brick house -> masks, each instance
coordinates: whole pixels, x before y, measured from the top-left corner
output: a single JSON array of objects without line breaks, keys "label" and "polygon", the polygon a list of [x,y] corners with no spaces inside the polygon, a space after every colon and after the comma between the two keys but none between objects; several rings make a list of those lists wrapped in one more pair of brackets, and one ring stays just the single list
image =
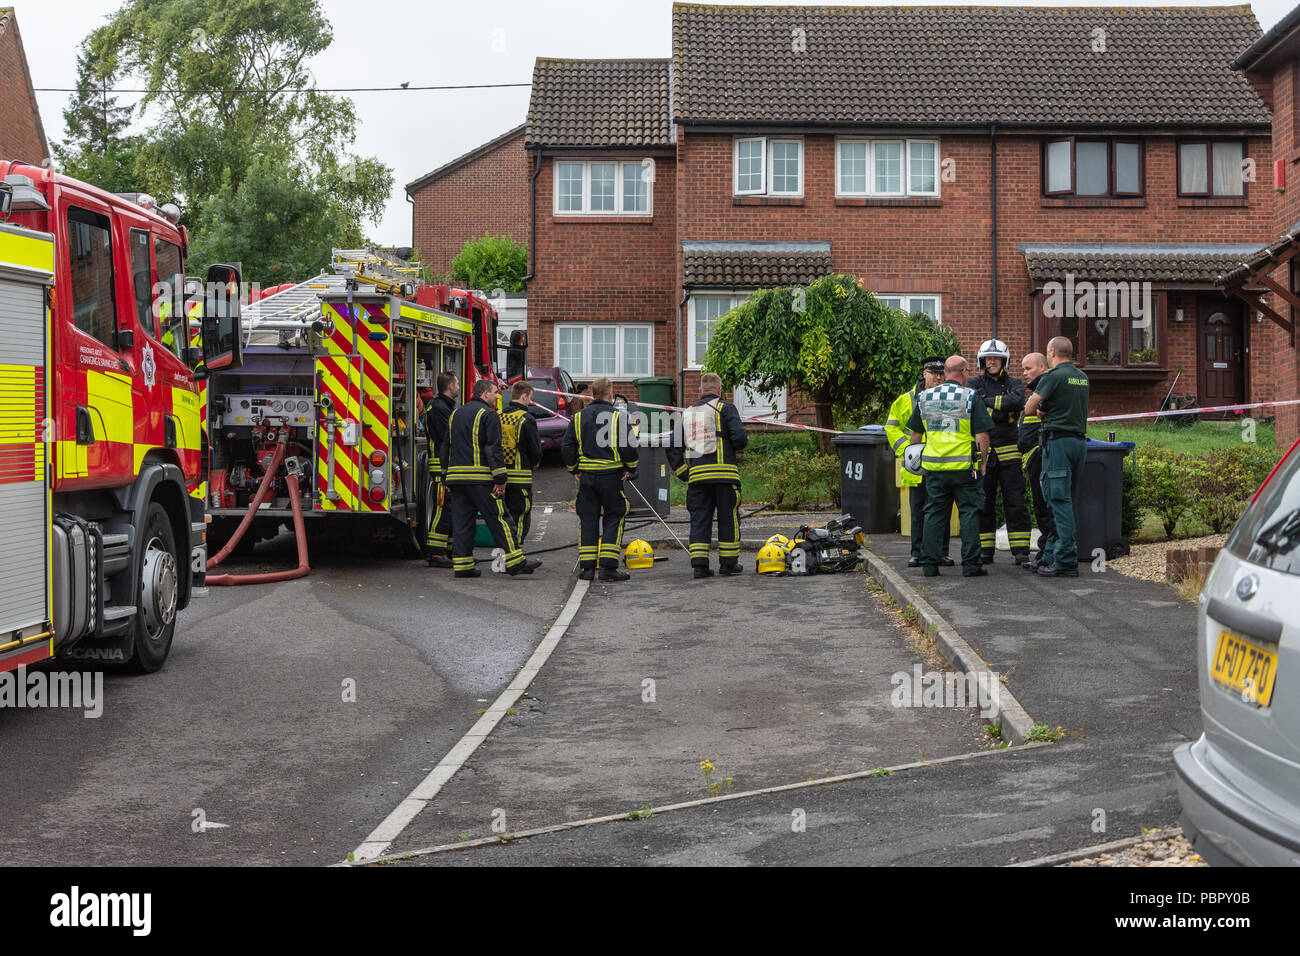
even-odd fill
[{"label": "brick house", "polygon": [[[1093,412],[1154,410],[1169,390],[1208,405],[1269,399],[1279,395],[1275,371],[1255,354],[1273,354],[1285,334],[1214,282],[1275,236],[1269,109],[1257,90],[1229,63],[1262,34],[1249,7],[1127,8],[917,7],[728,7],[676,4],[669,60],[537,60],[525,137],[534,175],[529,310],[533,363],[564,365],[580,381],[611,372],[627,395],[637,375],[671,375],[688,401],[698,393],[699,361],[717,319],[756,287],[809,282],[831,271],[853,274],[891,306],[929,313],[954,330],[969,356],[994,333],[1019,357],[1059,333],[1071,337],[1093,382]],[[796,395],[764,399],[738,390],[737,400],[749,413],[808,411]],[[1266,291],[1253,277],[1246,293]]]},{"label": "brick house", "polygon": [[13,8],[0,7],[0,159],[20,160],[39,166],[50,155],[34,92],[29,70]]},{"label": "brick house", "polygon": [[[1300,146],[1300,6],[1242,52],[1231,65],[1242,72],[1272,113],[1272,142],[1276,187],[1273,214],[1273,242],[1245,258],[1218,279],[1218,285],[1264,318],[1262,327],[1268,331],[1267,352],[1257,347],[1254,357],[1259,376],[1269,378],[1278,399],[1300,399],[1300,354],[1296,350],[1295,326],[1300,298],[1300,284],[1297,280],[1296,255],[1300,247]],[[1300,407],[1277,408],[1278,446],[1285,447],[1300,436]]]},{"label": "brick house", "polygon": [[512,236],[518,242],[527,243],[529,226],[529,157],[524,147],[524,126],[520,125],[406,185],[405,191],[412,206],[413,244],[433,275],[447,275],[451,263],[467,241],[485,234]]}]

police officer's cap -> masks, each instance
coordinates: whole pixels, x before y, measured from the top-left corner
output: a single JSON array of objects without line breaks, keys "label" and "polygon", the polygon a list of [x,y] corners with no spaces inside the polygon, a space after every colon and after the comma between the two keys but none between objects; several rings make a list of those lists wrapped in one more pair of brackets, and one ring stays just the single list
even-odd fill
[{"label": "police officer's cap", "polygon": [[931,356],[923,359],[921,363],[922,370],[942,373],[945,368],[945,358],[941,356]]}]

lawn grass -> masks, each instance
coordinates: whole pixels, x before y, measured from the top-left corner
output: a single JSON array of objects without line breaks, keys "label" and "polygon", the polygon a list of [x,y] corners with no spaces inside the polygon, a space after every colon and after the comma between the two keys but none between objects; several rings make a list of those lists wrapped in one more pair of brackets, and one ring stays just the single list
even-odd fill
[{"label": "lawn grass", "polygon": [[[771,499],[761,475],[761,463],[768,457],[791,448],[805,450],[809,455],[818,454],[817,441],[810,432],[784,431],[777,432],[761,432],[751,433],[747,447],[738,454],[738,467],[741,479],[741,501],[746,505],[768,503]],[[684,506],[687,486],[684,482],[673,479],[670,492],[670,501],[672,505]]]},{"label": "lawn grass", "polygon": [[[1109,432],[1114,432],[1116,441],[1134,443],[1140,448],[1144,446],[1161,447],[1180,454],[1202,454],[1216,449],[1238,446],[1246,433],[1241,424],[1244,420],[1223,422],[1200,421],[1184,427],[1161,421],[1152,423],[1132,424],[1117,422],[1094,423],[1087,428],[1089,437],[1105,441]],[[1255,443],[1271,448],[1275,442],[1275,429],[1273,425],[1256,423],[1254,435]]]}]

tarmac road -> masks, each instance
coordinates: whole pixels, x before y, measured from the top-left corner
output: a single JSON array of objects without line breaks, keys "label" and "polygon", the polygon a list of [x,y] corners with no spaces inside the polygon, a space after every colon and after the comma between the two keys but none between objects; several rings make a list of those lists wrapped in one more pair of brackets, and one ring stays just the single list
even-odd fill
[{"label": "tarmac road", "polygon": [[[7,864],[328,864],[344,858],[473,723],[482,700],[494,698],[529,655],[569,594],[573,556],[558,553],[533,577],[455,581],[449,571],[429,569],[423,562],[317,553],[309,578],[279,584],[213,589],[181,614],[171,655],[162,671],[148,676],[107,675],[102,716],[88,720],[81,710],[0,710],[0,860]],[[261,545],[248,560],[229,562],[235,573],[293,565],[292,540],[284,536]],[[532,537],[562,545],[577,537],[571,513],[537,517]],[[355,686],[355,703],[343,700],[347,680]]]}]

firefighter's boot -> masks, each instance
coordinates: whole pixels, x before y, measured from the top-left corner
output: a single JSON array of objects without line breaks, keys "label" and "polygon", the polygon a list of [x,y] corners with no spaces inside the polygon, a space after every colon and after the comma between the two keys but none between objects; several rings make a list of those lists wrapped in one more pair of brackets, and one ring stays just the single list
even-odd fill
[{"label": "firefighter's boot", "polygon": [[541,566],[542,561],[534,559],[525,559],[514,566],[507,569],[507,574],[514,576],[521,574],[532,574],[537,568]]},{"label": "firefighter's boot", "polygon": [[631,578],[629,574],[616,568],[602,568],[599,572],[599,580],[602,582],[614,582],[625,581]]}]

